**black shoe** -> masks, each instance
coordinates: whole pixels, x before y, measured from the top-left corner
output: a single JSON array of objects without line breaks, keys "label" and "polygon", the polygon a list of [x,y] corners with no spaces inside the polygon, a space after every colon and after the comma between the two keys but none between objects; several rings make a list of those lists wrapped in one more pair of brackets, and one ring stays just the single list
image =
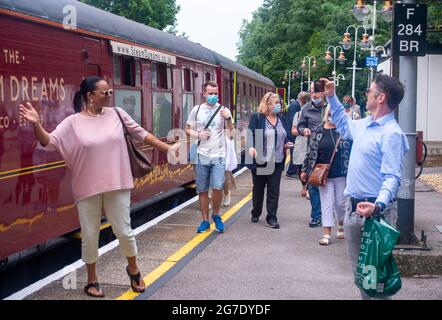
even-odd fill
[{"label": "black shoe", "polygon": [[268,220],[267,222],[267,226],[271,228],[278,229],[280,228],[280,226],[276,221],[272,219],[273,220]]},{"label": "black shoe", "polygon": [[259,221],[259,217],[256,217],[252,216],[251,219],[252,224],[253,223],[257,223]]},{"label": "black shoe", "polygon": [[318,227],[322,226],[321,225],[321,221],[319,218],[318,220],[314,219],[309,223],[309,227],[313,228]]}]

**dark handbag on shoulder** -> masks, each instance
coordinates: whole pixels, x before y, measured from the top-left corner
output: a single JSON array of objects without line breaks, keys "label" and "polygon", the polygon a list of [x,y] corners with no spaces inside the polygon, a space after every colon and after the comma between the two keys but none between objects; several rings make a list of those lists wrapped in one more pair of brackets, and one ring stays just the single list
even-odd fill
[{"label": "dark handbag on shoulder", "polygon": [[127,129],[127,128],[117,108],[114,108],[120,119],[123,127],[124,136],[127,146],[130,163],[131,167],[131,171],[133,178],[141,178],[146,175],[153,171],[153,167],[150,161],[146,155],[142,151],[138,149],[130,134]]},{"label": "dark handbag on shoulder", "polygon": [[314,167],[310,175],[307,183],[310,185],[315,186],[325,186],[328,176],[330,168],[337,150],[339,144],[341,139],[341,137],[339,137],[334,148],[334,150],[331,158],[329,163],[327,164],[317,163]]}]

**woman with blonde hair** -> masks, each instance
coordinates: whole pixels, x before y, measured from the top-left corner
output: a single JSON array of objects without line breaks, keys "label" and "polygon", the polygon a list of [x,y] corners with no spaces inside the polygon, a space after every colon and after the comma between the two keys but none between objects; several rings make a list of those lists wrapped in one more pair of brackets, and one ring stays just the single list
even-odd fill
[{"label": "woman with blonde hair", "polygon": [[249,124],[246,151],[246,166],[252,171],[253,183],[253,205],[251,221],[257,224],[262,213],[265,187],[267,187],[267,201],[266,205],[267,211],[266,221],[268,226],[277,230],[280,226],[277,220],[277,214],[281,175],[285,166],[286,149],[292,147],[293,143],[288,142],[287,134],[283,118],[279,114],[281,110],[278,95],[272,92],[267,92],[261,100],[257,113],[252,114]]},{"label": "woman with blonde hair", "polygon": [[345,214],[347,199],[344,195],[344,190],[346,186],[346,178],[351,147],[351,142],[346,140],[341,139],[331,118],[330,108],[327,107],[323,119],[323,125],[318,128],[312,135],[310,143],[307,150],[307,155],[302,169],[301,180],[306,181],[317,163],[329,164],[335,148],[337,149],[329,170],[329,174],[325,186],[320,186],[319,189],[321,204],[323,235],[319,242],[320,245],[328,245],[331,240],[331,230],[335,223],[335,215],[338,223],[337,239],[345,239],[343,223]]}]

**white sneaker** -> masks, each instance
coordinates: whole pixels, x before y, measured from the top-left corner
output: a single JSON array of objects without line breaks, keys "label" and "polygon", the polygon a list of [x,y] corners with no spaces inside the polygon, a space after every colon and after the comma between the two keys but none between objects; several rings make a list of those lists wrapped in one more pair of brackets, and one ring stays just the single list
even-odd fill
[{"label": "white sneaker", "polygon": [[223,205],[225,206],[229,206],[231,202],[231,197],[230,190],[228,194],[229,195],[225,195],[224,193]]}]

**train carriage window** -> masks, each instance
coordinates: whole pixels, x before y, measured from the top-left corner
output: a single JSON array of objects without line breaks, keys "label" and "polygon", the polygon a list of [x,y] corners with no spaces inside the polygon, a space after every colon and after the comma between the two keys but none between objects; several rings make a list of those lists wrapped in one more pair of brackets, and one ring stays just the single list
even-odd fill
[{"label": "train carriage window", "polygon": [[194,94],[183,94],[183,104],[182,123],[183,127],[187,122],[189,115],[194,105]]},{"label": "train carriage window", "polygon": [[136,60],[132,57],[122,56],[113,56],[114,80],[116,84],[120,84],[128,86],[137,87],[141,87],[141,70],[140,61]]},{"label": "train carriage window", "polygon": [[186,68],[182,70],[182,90],[186,92],[193,92],[194,90],[194,74],[192,70],[187,68]]},{"label": "train carriage window", "polygon": [[115,92],[115,102],[116,106],[120,107],[126,111],[137,123],[141,125],[141,91],[136,90],[116,89]]},{"label": "train carriage window", "polygon": [[159,89],[172,89],[173,87],[172,76],[172,68],[163,63],[152,63],[152,85],[155,89],[155,87]]},{"label": "train carriage window", "polygon": [[141,65],[140,61],[135,61],[135,85],[139,87],[141,87]]},{"label": "train carriage window", "polygon": [[214,80],[213,74],[209,72],[205,72],[205,82],[211,81],[215,81]]},{"label": "train carriage window", "polygon": [[153,134],[157,137],[167,137],[168,132],[172,129],[172,92],[153,92]]},{"label": "train carriage window", "polygon": [[113,57],[114,75],[114,82],[117,84],[121,84],[122,77],[121,74],[121,57],[119,56],[115,56]]}]

